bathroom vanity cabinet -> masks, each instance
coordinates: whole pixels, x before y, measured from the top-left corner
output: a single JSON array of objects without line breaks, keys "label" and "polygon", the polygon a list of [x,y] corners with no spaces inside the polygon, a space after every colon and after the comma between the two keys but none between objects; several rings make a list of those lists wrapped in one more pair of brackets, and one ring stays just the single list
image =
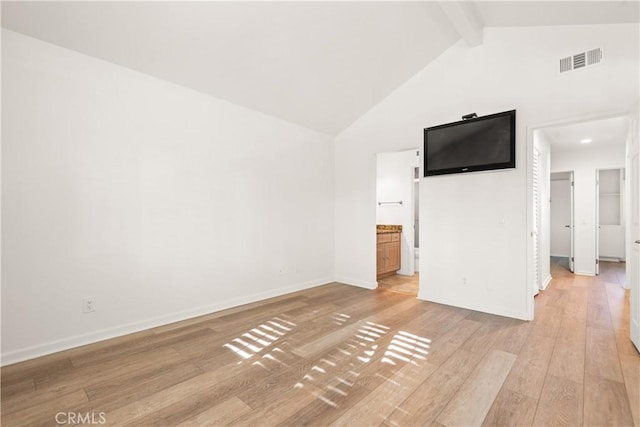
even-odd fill
[{"label": "bathroom vanity cabinet", "polygon": [[377,278],[380,278],[393,275],[400,269],[401,263],[401,257],[400,232],[377,232]]}]

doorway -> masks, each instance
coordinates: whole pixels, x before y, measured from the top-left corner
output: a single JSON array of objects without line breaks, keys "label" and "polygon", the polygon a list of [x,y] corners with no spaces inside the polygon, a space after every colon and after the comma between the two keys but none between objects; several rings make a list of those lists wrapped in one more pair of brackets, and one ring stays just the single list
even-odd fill
[{"label": "doorway", "polygon": [[[378,288],[391,291],[417,296],[419,280],[418,265],[419,253],[417,236],[418,230],[418,208],[419,162],[419,149],[412,149],[397,152],[379,153],[376,160],[376,215],[378,251],[377,266]],[[381,236],[380,233],[392,229],[402,229],[400,233],[392,238],[388,236]],[[396,249],[385,252],[381,245],[395,245]],[[397,254],[399,258],[398,263],[390,263],[391,254]],[[381,264],[392,265],[392,269],[381,269]]]},{"label": "doorway", "polygon": [[[557,277],[558,267],[574,271],[576,275],[593,276],[598,273],[598,266],[611,280],[600,280],[593,283],[607,283],[628,288],[630,307],[630,338],[640,349],[640,230],[638,226],[640,215],[640,198],[639,125],[640,114],[635,106],[635,111],[629,114],[617,113],[559,121],[530,127],[529,164],[528,175],[530,194],[533,194],[533,157],[537,134],[539,144],[550,149],[551,190],[550,250],[553,278]],[[602,231],[605,225],[625,228],[620,237],[604,236],[609,231]],[[535,251],[530,249],[529,269],[534,267],[533,257]],[[535,225],[531,214],[529,223],[534,237]],[[622,274],[624,269],[621,260],[626,260],[626,274]],[[533,238],[529,240],[531,248],[537,240]]]},{"label": "doorway", "polygon": [[624,195],[625,183],[625,169],[618,169],[596,170],[597,205],[596,210],[598,215],[597,224],[596,257],[598,261],[596,267],[596,274],[600,274],[600,269],[602,261],[617,262],[623,262],[625,258],[625,199]]}]

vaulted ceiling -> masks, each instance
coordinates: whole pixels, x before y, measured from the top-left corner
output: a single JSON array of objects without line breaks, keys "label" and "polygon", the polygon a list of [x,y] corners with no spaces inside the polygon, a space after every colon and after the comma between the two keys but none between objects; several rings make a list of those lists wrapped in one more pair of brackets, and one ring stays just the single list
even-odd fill
[{"label": "vaulted ceiling", "polygon": [[332,135],[339,133],[462,37],[470,47],[482,42],[482,27],[495,26],[568,25],[638,22],[638,1],[530,2],[208,2],[175,1],[141,2],[48,1],[42,2],[12,2],[2,1],[2,27],[166,80]]}]

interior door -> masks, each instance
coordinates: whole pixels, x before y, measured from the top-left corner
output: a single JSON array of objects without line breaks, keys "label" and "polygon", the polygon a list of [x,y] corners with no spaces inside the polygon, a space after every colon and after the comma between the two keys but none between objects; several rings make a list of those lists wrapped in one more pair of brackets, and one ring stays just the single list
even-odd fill
[{"label": "interior door", "polygon": [[539,239],[540,222],[540,152],[534,147],[533,154],[533,220],[533,230],[532,234],[533,240],[533,287],[532,291],[534,296],[539,293],[540,283],[540,237]]},{"label": "interior door", "polygon": [[629,177],[629,204],[630,208],[629,217],[629,235],[631,239],[629,263],[627,271],[628,275],[627,279],[630,290],[630,337],[636,348],[640,350],[640,143],[638,140],[639,132],[637,115],[630,122],[630,135],[628,155]]},{"label": "interior door", "polygon": [[[551,192],[550,235],[550,246],[551,256],[562,257],[568,258],[570,265],[573,254],[572,249],[573,232],[572,221],[572,177],[571,173],[566,173],[552,174],[550,188]],[[573,271],[572,265],[570,270]]]},{"label": "interior door", "polygon": [[575,243],[574,245],[575,237],[575,223],[574,225],[575,211],[574,205],[575,199],[574,178],[574,174],[573,170],[570,174],[570,216],[569,220],[570,238],[570,253],[569,262],[570,270],[573,274],[575,271]]},{"label": "interior door", "polygon": [[600,253],[599,255],[600,241],[600,196],[600,171],[596,169],[596,206],[595,211],[596,215],[595,226],[595,274],[599,276],[599,261]]}]

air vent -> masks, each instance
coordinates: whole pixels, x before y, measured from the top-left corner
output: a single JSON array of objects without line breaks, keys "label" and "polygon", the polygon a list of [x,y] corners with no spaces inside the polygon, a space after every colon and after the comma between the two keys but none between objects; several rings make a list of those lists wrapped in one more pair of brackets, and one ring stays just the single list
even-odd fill
[{"label": "air vent", "polygon": [[594,49],[587,52],[587,65],[591,65],[596,64],[601,62],[602,58],[602,51],[599,47],[598,49]]},{"label": "air vent", "polygon": [[603,57],[602,49],[598,48],[583,52],[577,53],[571,56],[559,59],[559,71],[562,73],[597,64],[601,62]]},{"label": "air vent", "polygon": [[573,67],[574,69],[581,68],[586,66],[586,55],[585,53],[581,53],[573,56]]}]

